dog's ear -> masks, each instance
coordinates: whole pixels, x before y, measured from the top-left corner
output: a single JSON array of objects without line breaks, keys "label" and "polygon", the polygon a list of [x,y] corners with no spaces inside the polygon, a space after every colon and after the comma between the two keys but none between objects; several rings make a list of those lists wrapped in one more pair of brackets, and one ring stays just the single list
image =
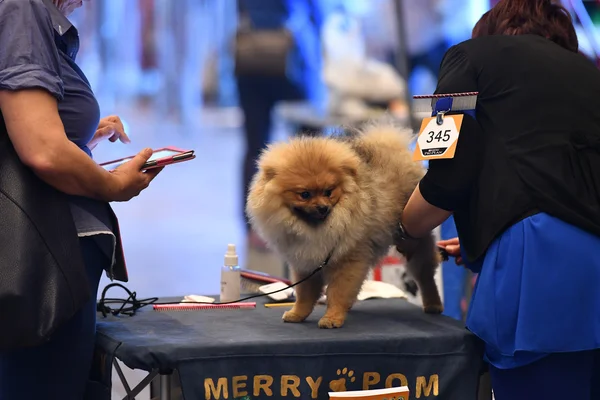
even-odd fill
[{"label": "dog's ear", "polygon": [[271,167],[265,167],[263,170],[263,174],[264,178],[267,182],[271,181],[276,175],[276,171],[275,168]]},{"label": "dog's ear", "polygon": [[344,172],[345,173],[353,178],[355,178],[357,175],[358,171],[356,166],[352,164],[347,164],[341,167]]},{"label": "dog's ear", "polygon": [[345,160],[344,161],[341,166],[342,171],[353,178],[356,178],[358,174],[358,170],[360,163],[360,162],[357,157],[350,157]]}]

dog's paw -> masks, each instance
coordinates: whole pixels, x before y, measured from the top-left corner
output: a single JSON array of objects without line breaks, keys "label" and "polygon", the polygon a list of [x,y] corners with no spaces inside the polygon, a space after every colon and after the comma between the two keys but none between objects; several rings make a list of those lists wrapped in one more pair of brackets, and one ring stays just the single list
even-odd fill
[{"label": "dog's paw", "polygon": [[298,314],[292,310],[288,310],[290,311],[286,311],[283,315],[282,318],[284,322],[293,323],[297,323],[302,322],[309,316],[307,315],[302,315]]},{"label": "dog's paw", "polygon": [[326,316],[324,316],[319,320],[318,324],[319,328],[328,329],[336,328],[340,328],[344,325],[344,321],[345,322],[343,318],[334,318]]},{"label": "dog's paw", "polygon": [[442,304],[431,304],[429,305],[425,305],[423,308],[424,312],[428,314],[441,314],[444,310],[444,308]]}]

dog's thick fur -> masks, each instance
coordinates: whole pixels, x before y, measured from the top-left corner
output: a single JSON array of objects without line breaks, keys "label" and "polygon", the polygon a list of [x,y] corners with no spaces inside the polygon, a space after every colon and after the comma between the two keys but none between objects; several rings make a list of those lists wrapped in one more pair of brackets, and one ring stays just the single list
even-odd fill
[{"label": "dog's thick fur", "polygon": [[[394,243],[396,229],[406,203],[425,172],[420,164],[413,161],[409,148],[411,133],[397,129],[390,125],[370,127],[356,134],[337,137],[302,137],[271,145],[261,156],[258,163],[259,169],[250,187],[246,210],[254,229],[291,265],[294,280],[298,281],[310,274],[331,255],[329,262],[321,272],[296,287],[296,304],[282,318],[287,322],[301,322],[311,314],[324,286],[327,285],[327,311],[319,323],[320,328],[337,328],[343,325],[348,311],[353,305],[370,268],[376,265]],[[416,253],[407,264],[420,289],[425,312],[438,313],[442,311],[442,305],[434,277],[435,270],[439,262],[432,234],[421,240]]]}]

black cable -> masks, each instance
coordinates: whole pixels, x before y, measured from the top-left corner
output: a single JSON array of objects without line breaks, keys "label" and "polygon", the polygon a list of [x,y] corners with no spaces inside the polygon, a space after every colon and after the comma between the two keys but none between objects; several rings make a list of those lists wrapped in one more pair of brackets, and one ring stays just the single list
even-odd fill
[{"label": "black cable", "polygon": [[[116,316],[120,314],[131,316],[135,315],[136,311],[143,307],[151,304],[155,304],[159,299],[156,297],[144,299],[137,299],[136,292],[131,292],[128,288],[121,284],[117,283],[111,283],[106,286],[103,291],[100,299],[97,304],[97,311],[101,312],[105,319],[109,313]],[[106,294],[112,287],[118,287],[127,292],[128,296],[126,299],[112,298],[106,298]],[[120,308],[114,310],[107,304],[121,304]]]},{"label": "black cable", "polygon": [[[158,304],[163,305],[180,304],[182,301],[166,302],[159,302],[157,297],[138,300],[136,297],[136,292],[132,292],[123,285],[118,283],[111,283],[105,287],[97,304],[97,311],[101,312],[105,319],[109,313],[116,316],[121,314],[131,316],[135,315],[136,311],[146,306]],[[321,265],[314,270],[307,276],[295,283],[281,289],[270,292],[251,295],[237,300],[225,302],[185,302],[191,304],[221,304],[225,305],[240,302],[273,294],[281,292],[294,287],[306,281],[322,270],[328,263],[332,255],[333,250]],[[129,295],[126,299],[110,298],[106,298],[107,291],[113,287],[119,287],[126,291]],[[107,304],[122,304],[119,309],[114,310]]]}]

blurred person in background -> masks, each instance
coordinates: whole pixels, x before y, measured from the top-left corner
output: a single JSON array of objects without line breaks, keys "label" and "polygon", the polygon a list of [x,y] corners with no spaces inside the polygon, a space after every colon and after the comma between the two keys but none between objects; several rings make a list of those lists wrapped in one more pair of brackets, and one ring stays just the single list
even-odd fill
[{"label": "blurred person in background", "polygon": [[440,65],[444,55],[449,46],[444,29],[444,15],[441,7],[444,0],[428,0],[408,1],[404,0],[402,6],[403,30],[406,36],[406,50],[408,57],[409,86],[413,94],[422,94],[431,93],[435,88],[435,81],[438,75]]},{"label": "blurred person in background", "polygon": [[483,342],[496,400],[520,400],[559,398],[586,400],[600,399],[600,262],[597,253],[600,243],[600,111],[597,106],[597,97],[600,92],[600,71],[590,60],[578,53],[578,40],[569,12],[548,0],[502,0],[482,17],[473,30],[473,38],[451,48],[446,54],[440,70],[437,93],[478,92],[475,117],[464,115],[455,155],[452,159],[430,160],[428,171],[407,203],[400,227],[405,239],[401,246],[410,252],[410,246],[453,213],[459,237],[439,244],[478,275],[465,325]]},{"label": "blurred person in background", "polygon": [[[256,171],[256,161],[261,151],[269,143],[272,134],[273,110],[276,104],[281,101],[296,101],[305,100],[317,105],[322,104],[324,93],[324,86],[321,78],[322,64],[320,32],[325,12],[324,0],[239,0],[240,24],[236,40],[236,78],[240,105],[244,118],[243,127],[246,147],[243,168],[243,180],[241,209],[245,219],[245,202],[250,182]],[[252,248],[264,248],[264,243],[251,229],[246,219],[249,243]],[[276,57],[272,58],[268,55],[276,53]]]},{"label": "blurred person in background", "polygon": [[[40,399],[81,400],[84,396],[95,343],[96,297],[101,274],[105,270],[112,279],[127,279],[116,218],[108,202],[129,200],[145,189],[160,171],[144,172],[140,170],[153,151],[146,149],[111,173],[92,160],[92,150],[103,140],[129,142],[119,118],[114,116],[101,119],[99,106],[86,78],[75,62],[79,46],[78,32],[66,17],[82,4],[81,0],[5,0],[0,3],[0,108],[3,119],[2,147],[5,155],[15,151],[17,162],[34,173],[27,181],[20,182],[20,193],[31,193],[31,184],[48,187],[45,193],[54,193],[51,203],[45,205],[44,198],[26,199],[16,208],[0,209],[0,219],[5,230],[22,232],[25,228],[9,225],[14,221],[22,221],[25,213],[37,226],[49,224],[37,212],[30,213],[32,207],[45,207],[43,215],[51,215],[55,225],[46,230],[46,248],[38,241],[23,248],[21,243],[4,243],[0,249],[0,267],[9,268],[6,261],[15,259],[12,252],[27,251],[28,255],[21,258],[20,269],[49,269],[57,267],[50,260],[65,249],[72,249],[71,258],[61,268],[70,286],[46,287],[49,293],[31,293],[40,283],[23,279],[12,289],[28,299],[39,299],[38,309],[65,316],[44,344],[0,352],[0,399],[36,400]],[[51,303],[56,291],[69,289],[71,293],[63,295],[73,300],[71,318],[65,317],[66,302]],[[23,325],[16,320],[14,326],[2,326],[3,330],[18,329]],[[0,159],[3,170],[9,169],[6,159]],[[14,279],[8,271],[3,271],[3,278]],[[13,294],[0,293],[2,299],[10,299]],[[72,236],[60,236],[63,231],[72,232]],[[2,214],[7,212],[22,213],[17,216]],[[7,187],[0,187],[0,193],[6,193]],[[33,278],[45,273],[32,273]],[[77,276],[80,281],[68,280]],[[10,185],[5,179],[1,185]],[[35,317],[23,315],[24,319]]]}]

